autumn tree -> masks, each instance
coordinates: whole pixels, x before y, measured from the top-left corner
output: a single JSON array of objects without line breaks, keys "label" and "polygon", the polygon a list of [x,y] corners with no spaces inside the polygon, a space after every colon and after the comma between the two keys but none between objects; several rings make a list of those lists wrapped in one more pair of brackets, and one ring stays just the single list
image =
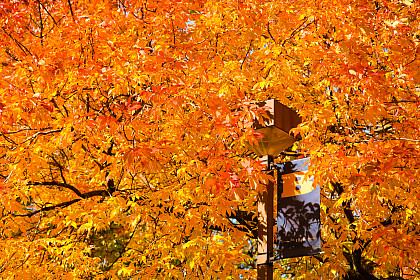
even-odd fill
[{"label": "autumn tree", "polygon": [[[5,279],[218,279],[255,278],[252,242],[255,230],[255,196],[270,178],[262,170],[264,165],[243,145],[261,136],[252,129],[252,119],[265,114],[256,101],[275,98],[299,112],[304,121],[295,131],[303,138],[287,153],[311,157],[312,172],[322,191],[323,255],[276,262],[276,274],[305,279],[413,279],[419,277],[420,228],[418,175],[419,159],[419,40],[419,3],[411,0],[399,1],[160,1],[8,0],[0,3],[0,146],[0,230],[0,276]],[[284,154],[277,161],[290,159]]]}]

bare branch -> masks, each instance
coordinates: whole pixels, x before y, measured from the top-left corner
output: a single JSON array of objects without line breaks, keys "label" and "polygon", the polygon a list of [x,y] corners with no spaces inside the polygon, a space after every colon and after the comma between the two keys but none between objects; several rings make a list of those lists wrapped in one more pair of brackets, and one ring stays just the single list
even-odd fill
[{"label": "bare branch", "polygon": [[243,60],[242,61],[240,69],[242,70],[243,68],[243,66],[250,52],[253,40],[251,40],[249,46],[249,47],[245,56]]},{"label": "bare branch", "polygon": [[62,130],[63,129],[59,129],[55,130],[45,131],[40,131],[36,133],[32,136],[26,139],[21,143],[19,144],[22,144],[26,142],[30,141],[34,139],[40,135],[46,135],[52,133],[61,132]]},{"label": "bare branch", "polygon": [[17,40],[2,27],[3,32],[11,38],[25,54],[25,55],[29,55],[28,54],[32,56],[33,55],[29,50],[28,48],[27,48],[21,43]]},{"label": "bare branch", "polygon": [[75,20],[74,17],[74,13],[72,7],[71,2],[72,1],[68,0],[68,2],[70,10],[73,20]]}]

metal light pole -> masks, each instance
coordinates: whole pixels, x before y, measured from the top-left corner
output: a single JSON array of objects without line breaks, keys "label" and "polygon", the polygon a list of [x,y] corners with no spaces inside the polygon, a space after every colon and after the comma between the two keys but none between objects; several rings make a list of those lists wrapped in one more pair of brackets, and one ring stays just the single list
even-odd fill
[{"label": "metal light pole", "polygon": [[[269,181],[266,187],[266,190],[264,190],[258,194],[258,200],[257,204],[258,210],[258,225],[257,248],[257,280],[263,279],[272,280],[273,278],[273,264],[271,258],[273,255],[273,233],[274,221],[273,217],[274,187],[274,181]],[[269,174],[274,177],[274,172],[271,168],[273,158],[269,155],[261,157],[259,159],[267,162],[267,170]]]},{"label": "metal light pole", "polygon": [[[302,121],[296,112],[275,100],[270,99],[258,105],[270,107],[267,111],[269,118],[264,120],[264,124],[254,123],[254,126],[258,132],[264,135],[264,138],[258,139],[258,146],[249,145],[249,148],[255,152],[261,159],[267,163],[267,170],[270,175],[274,175],[274,170],[272,167],[274,157],[292,145],[297,140],[289,134],[290,129],[295,127]],[[258,194],[258,214],[257,269],[258,280],[273,280],[273,264],[272,259],[273,255],[273,234],[274,220],[273,216],[274,186],[274,182],[270,181],[267,185],[265,190]]]}]

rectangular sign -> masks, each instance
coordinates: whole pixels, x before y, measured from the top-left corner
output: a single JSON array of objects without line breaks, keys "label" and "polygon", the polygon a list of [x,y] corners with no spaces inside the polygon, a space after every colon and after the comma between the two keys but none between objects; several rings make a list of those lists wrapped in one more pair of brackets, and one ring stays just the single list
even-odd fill
[{"label": "rectangular sign", "polygon": [[320,186],[313,186],[313,178],[305,178],[305,175],[308,170],[309,158],[305,158],[275,165],[278,172],[278,201],[277,224],[277,231],[278,251],[276,255],[276,259],[280,259],[319,254],[321,250],[320,221]]}]

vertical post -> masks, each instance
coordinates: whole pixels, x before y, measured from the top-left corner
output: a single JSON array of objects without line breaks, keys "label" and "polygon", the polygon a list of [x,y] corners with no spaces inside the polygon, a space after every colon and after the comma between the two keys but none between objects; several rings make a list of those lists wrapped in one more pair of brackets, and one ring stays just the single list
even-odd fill
[{"label": "vertical post", "polygon": [[[274,181],[269,181],[265,190],[258,194],[258,229],[257,252],[258,252],[257,259],[257,280],[273,280],[273,265],[270,259],[273,255],[273,221],[274,185]],[[262,160],[267,162],[267,170],[272,177],[274,173],[271,167],[272,159],[270,156],[266,156],[259,158]]]}]

